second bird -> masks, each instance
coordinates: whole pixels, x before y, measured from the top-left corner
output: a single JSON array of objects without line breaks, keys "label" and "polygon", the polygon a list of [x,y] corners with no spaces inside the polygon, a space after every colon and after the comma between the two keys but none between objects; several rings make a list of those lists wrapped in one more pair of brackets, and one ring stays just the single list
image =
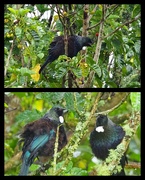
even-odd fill
[{"label": "second bird", "polygon": [[[56,36],[52,42],[51,42],[48,52],[49,54],[45,62],[41,67],[39,71],[40,74],[42,71],[48,63],[50,63],[57,59],[60,55],[64,55],[65,54],[65,50],[64,45],[65,47],[64,40],[64,36],[57,36],[57,38]],[[74,35],[73,36],[69,36],[68,39],[68,57],[72,58],[72,57],[76,56],[79,51],[85,46],[90,46],[92,45],[92,41],[89,37],[85,37]]]},{"label": "second bird", "polygon": [[[110,148],[111,149],[116,149],[116,148],[121,142],[125,135],[125,132],[121,126],[114,123],[106,116],[101,114],[97,117],[96,124],[96,125],[93,131],[91,132],[90,137],[90,143],[92,150],[92,151],[96,157],[102,160],[104,160],[108,157]],[[125,176],[124,168],[126,159],[125,153],[121,158],[120,163],[122,170],[121,171],[115,174],[112,175],[114,176]]]}]

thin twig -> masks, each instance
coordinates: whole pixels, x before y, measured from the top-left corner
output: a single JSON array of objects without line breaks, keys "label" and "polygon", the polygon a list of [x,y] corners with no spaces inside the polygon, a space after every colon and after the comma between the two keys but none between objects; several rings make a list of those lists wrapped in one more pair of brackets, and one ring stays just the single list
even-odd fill
[{"label": "thin twig", "polygon": [[117,4],[117,5],[113,7],[109,14],[105,16],[105,21],[112,13],[113,15],[114,10],[120,6],[120,4]]},{"label": "thin twig", "polygon": [[64,23],[62,18],[61,17],[60,8],[58,8],[58,4],[56,4],[57,13],[59,17],[59,19],[61,22],[64,28],[65,28],[65,23]]},{"label": "thin twig", "polygon": [[[90,14],[88,19],[88,23],[90,21],[93,16],[94,15]],[[95,12],[97,8],[98,4],[96,4],[95,8],[94,6],[93,12]]]},{"label": "thin twig", "polygon": [[118,108],[126,99],[130,93],[131,92],[128,92],[119,103],[112,108],[108,110],[101,112],[96,113],[94,114],[95,116],[99,114],[105,114],[105,115]]},{"label": "thin twig", "polygon": [[107,35],[102,38],[104,39],[110,36],[116,32],[117,31],[124,26],[133,22],[137,20],[141,17],[141,14],[138,15],[134,18],[133,19],[128,21],[124,23],[118,27],[113,31]]},{"label": "thin twig", "polygon": [[5,77],[7,73],[7,69],[9,65],[10,57],[11,59],[12,52],[14,45],[14,41],[13,39],[11,46],[8,57],[6,61],[5,70],[4,75]]},{"label": "thin twig", "polygon": [[141,168],[141,164],[137,162],[130,162],[126,164],[125,167],[125,168],[130,169],[140,169]]},{"label": "thin twig", "polygon": [[[100,26],[98,39],[95,52],[94,58],[93,58],[97,65],[99,57],[102,43],[102,37],[104,25],[104,19],[106,12],[106,7],[104,4],[102,13],[102,17],[103,21],[102,19]],[[84,84],[84,88],[89,88],[91,86],[95,73],[92,69],[92,71],[90,73],[86,83]]]},{"label": "thin twig", "polygon": [[[57,127],[56,137],[54,151],[54,155],[53,166],[53,170],[52,175],[55,174],[56,170],[56,165],[57,163],[56,164],[57,160],[58,144],[59,132],[59,130],[60,126]],[[61,125],[62,125],[62,124],[61,123]]]},{"label": "thin twig", "polygon": [[5,113],[8,113],[17,109],[17,107],[9,110],[6,110]]},{"label": "thin twig", "polygon": [[110,13],[100,20],[101,21],[96,24],[86,29],[89,30],[96,27],[102,23],[102,21],[105,21],[107,17],[108,18],[112,13],[119,5],[116,5]]}]

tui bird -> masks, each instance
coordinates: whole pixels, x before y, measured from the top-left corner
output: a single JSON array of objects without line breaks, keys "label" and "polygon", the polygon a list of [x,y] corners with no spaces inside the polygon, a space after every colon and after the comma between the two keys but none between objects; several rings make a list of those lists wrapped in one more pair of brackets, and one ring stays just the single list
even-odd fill
[{"label": "tui bird", "polygon": [[[54,38],[53,42],[51,42],[48,52],[49,54],[45,62],[41,67],[39,71],[39,75],[40,74],[47,64],[52,62],[57,59],[60,55],[64,55],[65,53],[64,45],[65,47],[64,40],[64,36],[58,36]],[[82,50],[83,46],[91,46],[93,42],[92,41],[89,37],[85,37],[74,35],[72,36],[68,36],[68,57],[72,58],[72,57],[76,56],[79,51]]]},{"label": "tui bird", "polygon": [[40,119],[27,124],[24,128],[23,131],[20,136],[22,138],[19,142],[24,142],[22,150],[22,164],[19,176],[25,175],[29,174],[28,173],[29,168],[34,161],[37,156],[41,162],[45,157],[52,157],[54,153],[54,149],[56,138],[57,127],[60,125],[59,130],[58,147],[58,151],[60,151],[67,143],[67,138],[64,127],[61,123],[63,123],[63,116],[67,111],[67,110],[58,106],[54,106],[41,118]]},{"label": "tui bird", "polygon": [[[116,149],[117,145],[119,145],[124,137],[125,136],[125,132],[121,126],[117,125],[110,120],[107,116],[103,115],[100,114],[97,118],[96,123],[96,125],[94,129],[90,134],[90,143],[92,151],[97,158],[103,160],[104,160],[108,157],[110,148],[111,149]],[[125,153],[120,160],[120,165],[122,166],[122,170],[116,174],[113,174],[113,176],[125,176],[124,168],[126,159]]]}]

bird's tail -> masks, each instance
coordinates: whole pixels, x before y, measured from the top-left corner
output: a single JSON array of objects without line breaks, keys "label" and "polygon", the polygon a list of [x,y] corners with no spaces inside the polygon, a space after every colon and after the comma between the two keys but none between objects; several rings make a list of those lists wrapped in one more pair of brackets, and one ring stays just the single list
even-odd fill
[{"label": "bird's tail", "polygon": [[25,159],[22,164],[21,169],[19,175],[20,176],[26,176],[28,174],[29,166],[31,166],[27,163],[26,163]]},{"label": "bird's tail", "polygon": [[48,57],[44,63],[41,67],[39,71],[39,75],[40,74],[47,64],[51,62],[50,61],[49,56]]},{"label": "bird's tail", "polygon": [[122,167],[121,171],[117,173],[112,175],[113,176],[126,176],[124,169],[125,165],[127,162],[127,158],[125,154],[124,154],[121,159],[120,162],[121,167]]}]

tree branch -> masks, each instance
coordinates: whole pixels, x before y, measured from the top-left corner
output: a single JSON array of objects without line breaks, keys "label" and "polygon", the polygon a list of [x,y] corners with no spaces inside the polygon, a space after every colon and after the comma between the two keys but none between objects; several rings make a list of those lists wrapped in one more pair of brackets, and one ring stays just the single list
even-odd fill
[{"label": "tree branch", "polygon": [[107,35],[102,38],[104,39],[110,36],[116,32],[117,31],[124,26],[133,22],[137,20],[141,17],[141,14],[138,15],[134,18],[133,19],[128,21],[124,23],[118,27],[113,31]]},{"label": "tree branch", "polygon": [[97,93],[94,104],[91,111],[90,115],[86,120],[85,122],[79,122],[76,127],[74,135],[72,136],[69,142],[61,151],[57,153],[57,156],[58,158],[62,156],[63,154],[63,158],[65,156],[67,156],[66,160],[65,160],[63,165],[62,166],[60,170],[56,171],[55,175],[59,175],[60,173],[61,172],[62,172],[64,167],[69,163],[73,156],[74,151],[77,149],[80,143],[82,138],[88,133],[88,127],[93,118],[93,117],[98,105],[98,103],[102,95],[102,93],[100,92],[98,93]]},{"label": "tree branch", "polygon": [[[101,21],[96,24],[92,26],[87,28],[87,30],[89,30],[96,27],[100,24],[101,24],[103,20],[107,20],[105,19],[110,16],[112,13],[119,5],[116,5],[112,10],[110,13],[100,20]],[[94,7],[94,9],[95,9],[95,8]]]},{"label": "tree branch", "polygon": [[20,152],[18,153],[14,156],[5,164],[4,169],[6,173],[9,169],[12,169],[12,167],[15,167],[19,165],[20,163],[20,158],[22,154],[22,152]]},{"label": "tree branch", "polygon": [[[106,12],[106,7],[107,6],[103,5],[102,17],[103,21],[102,19],[100,26],[98,39],[96,48],[94,57],[94,61],[96,62],[97,65],[99,57],[102,43],[102,37],[104,25],[104,19]],[[84,88],[88,88],[92,86],[91,85],[92,83],[94,78],[95,72],[92,70],[90,73],[86,83],[84,84]]]},{"label": "tree branch", "polygon": [[119,102],[119,103],[114,106],[112,106],[114,107],[105,111],[99,112],[94,114],[95,116],[99,114],[104,114],[105,115],[118,108],[126,99],[130,93],[131,92],[127,92],[124,96]]}]

